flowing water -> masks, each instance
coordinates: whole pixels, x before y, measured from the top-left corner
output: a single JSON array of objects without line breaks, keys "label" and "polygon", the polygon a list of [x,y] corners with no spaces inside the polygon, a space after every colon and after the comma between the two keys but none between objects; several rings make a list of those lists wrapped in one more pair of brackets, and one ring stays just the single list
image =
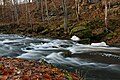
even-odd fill
[{"label": "flowing water", "polygon": [[66,69],[70,71],[74,72],[77,70],[80,74],[82,76],[86,78],[86,80],[120,80],[120,47],[95,47],[88,44],[80,44],[76,42],[69,40],[52,39],[46,38],[33,38],[17,35],[12,34],[8,35],[2,34],[0,36],[0,56],[8,57],[12,57],[28,59],[36,60],[38,61],[42,59],[60,68]]}]

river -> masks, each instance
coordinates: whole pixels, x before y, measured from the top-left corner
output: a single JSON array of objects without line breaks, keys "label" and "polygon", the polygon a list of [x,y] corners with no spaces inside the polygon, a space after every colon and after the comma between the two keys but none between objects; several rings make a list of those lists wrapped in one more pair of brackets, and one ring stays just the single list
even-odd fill
[{"label": "river", "polygon": [[86,80],[120,80],[120,47],[108,47],[110,46],[104,47],[98,47],[92,46],[88,44],[80,44],[76,42],[69,40],[54,39],[46,38],[36,38],[26,37],[21,35],[9,34],[0,34],[0,56],[8,57],[21,58],[30,60],[34,60],[38,61],[40,60],[44,60],[60,68],[69,70],[69,71],[73,72],[77,71],[82,76],[86,78]]}]

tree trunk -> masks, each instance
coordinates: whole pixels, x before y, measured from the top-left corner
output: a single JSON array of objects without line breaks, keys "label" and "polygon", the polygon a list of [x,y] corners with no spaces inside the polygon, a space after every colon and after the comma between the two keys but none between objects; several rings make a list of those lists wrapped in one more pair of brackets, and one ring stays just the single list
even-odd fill
[{"label": "tree trunk", "polygon": [[3,19],[5,14],[4,12],[6,1],[7,0],[3,0],[3,4],[2,11]]},{"label": "tree trunk", "polygon": [[18,2],[15,1],[17,0],[13,0],[14,5],[13,3],[14,7],[14,16],[17,21],[17,24],[19,24],[18,15],[18,7],[17,9]]},{"label": "tree trunk", "polygon": [[25,0],[25,12],[26,24],[28,23],[28,11],[27,0]]},{"label": "tree trunk", "polygon": [[108,10],[107,12],[108,9],[107,4],[107,0],[105,0],[105,21],[106,31],[108,27]]},{"label": "tree trunk", "polygon": [[4,8],[2,4],[1,8],[2,8],[1,12],[2,10],[2,18],[4,18]]},{"label": "tree trunk", "polygon": [[80,16],[80,0],[75,0],[76,12],[77,18],[79,22]]},{"label": "tree trunk", "polygon": [[67,32],[68,27],[67,29],[68,24],[67,26],[68,22],[68,21],[67,8],[67,0],[62,0],[63,4],[64,16],[64,31]]},{"label": "tree trunk", "polygon": [[42,20],[44,23],[44,16],[43,5],[43,0],[41,0],[41,8]]},{"label": "tree trunk", "polygon": [[48,9],[47,0],[45,0],[46,12],[46,14],[48,22],[49,22],[49,16]]},{"label": "tree trunk", "polygon": [[[31,16],[29,7],[28,6],[31,6],[29,5],[27,6],[28,17],[30,25],[32,28],[33,29]],[[30,3],[29,1],[28,5],[29,3]]]},{"label": "tree trunk", "polygon": [[40,1],[36,0],[37,11],[39,8],[39,2]]}]

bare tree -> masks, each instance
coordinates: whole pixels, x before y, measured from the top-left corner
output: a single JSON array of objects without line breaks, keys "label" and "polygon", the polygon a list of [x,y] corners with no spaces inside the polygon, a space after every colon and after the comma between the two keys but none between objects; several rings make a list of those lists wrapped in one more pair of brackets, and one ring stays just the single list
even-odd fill
[{"label": "bare tree", "polygon": [[68,17],[67,12],[68,14],[67,7],[67,0],[62,0],[63,7],[64,15],[64,31],[67,32],[67,28],[68,30],[67,26],[68,28]]},{"label": "bare tree", "polygon": [[42,20],[44,24],[44,11],[43,4],[43,0],[41,0],[41,8]]},{"label": "bare tree", "polygon": [[33,28],[32,23],[31,17],[30,8],[28,6],[31,6],[29,5],[31,0],[29,0],[29,2],[27,8],[28,16],[29,22],[31,27]]},{"label": "bare tree", "polygon": [[105,0],[105,21],[106,31],[108,27],[108,10],[107,12],[108,9],[107,4],[107,0]]},{"label": "bare tree", "polygon": [[36,0],[37,11],[39,8],[39,6],[40,0]]},{"label": "bare tree", "polygon": [[75,0],[76,12],[77,18],[79,22],[80,16],[80,0]]},{"label": "bare tree", "polygon": [[48,9],[47,0],[45,0],[45,2],[46,12],[48,23],[49,21],[49,16]]},{"label": "bare tree", "polygon": [[18,6],[17,8],[18,3],[17,0],[13,0],[14,12],[14,16],[17,21],[17,24],[19,24],[19,23],[18,16],[19,18],[18,13]]},{"label": "bare tree", "polygon": [[26,24],[28,23],[28,6],[27,5],[28,1],[26,0],[25,1],[25,12]]},{"label": "bare tree", "polygon": [[3,0],[2,4],[3,2],[2,9],[2,15],[4,19],[4,11],[6,3],[6,0]]}]

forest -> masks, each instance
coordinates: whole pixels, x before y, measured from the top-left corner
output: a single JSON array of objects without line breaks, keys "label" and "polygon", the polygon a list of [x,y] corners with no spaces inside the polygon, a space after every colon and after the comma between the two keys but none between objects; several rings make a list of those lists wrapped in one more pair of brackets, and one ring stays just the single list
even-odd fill
[{"label": "forest", "polygon": [[109,44],[120,42],[120,35],[119,37],[120,27],[120,1],[118,0],[69,0],[71,1],[65,0],[1,0],[0,11],[1,11],[0,16],[0,28],[1,28],[0,32],[3,33],[14,33],[26,35],[31,36],[41,37],[42,36],[52,37],[65,38],[69,38],[74,35],[76,35],[82,39],[81,42],[85,43],[86,41],[87,43],[94,42],[105,41]]}]

